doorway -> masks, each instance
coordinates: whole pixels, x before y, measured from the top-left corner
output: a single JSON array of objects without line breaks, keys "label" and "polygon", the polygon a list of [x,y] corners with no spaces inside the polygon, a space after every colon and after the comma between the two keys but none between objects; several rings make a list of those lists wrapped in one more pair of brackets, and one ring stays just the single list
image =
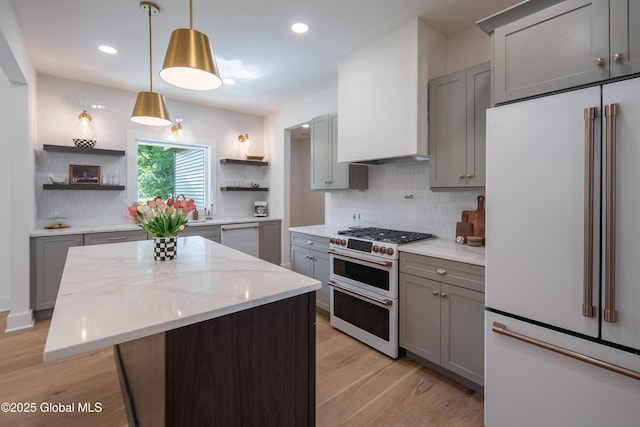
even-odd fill
[{"label": "doorway", "polygon": [[294,227],[325,224],[325,192],[311,191],[311,133],[310,128],[302,125],[288,130],[290,130],[291,145],[290,174],[289,180],[290,184],[290,226]]}]

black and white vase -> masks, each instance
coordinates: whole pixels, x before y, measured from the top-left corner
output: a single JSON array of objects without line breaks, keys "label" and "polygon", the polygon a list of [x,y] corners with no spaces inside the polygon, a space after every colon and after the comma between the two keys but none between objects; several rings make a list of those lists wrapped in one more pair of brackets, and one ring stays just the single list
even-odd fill
[{"label": "black and white vase", "polygon": [[177,236],[170,237],[154,237],[154,259],[157,261],[162,261],[173,260],[177,255]]}]

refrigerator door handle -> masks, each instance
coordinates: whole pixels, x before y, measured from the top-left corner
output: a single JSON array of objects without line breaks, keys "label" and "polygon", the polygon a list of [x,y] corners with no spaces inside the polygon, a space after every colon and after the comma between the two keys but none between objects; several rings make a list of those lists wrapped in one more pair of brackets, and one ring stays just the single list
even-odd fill
[{"label": "refrigerator door handle", "polygon": [[593,294],[593,253],[594,195],[594,124],[598,109],[596,107],[584,108],[585,132],[585,169],[584,228],[584,275],[582,315],[586,317],[594,317]]},{"label": "refrigerator door handle", "polygon": [[640,381],[640,372],[632,370],[580,353],[522,334],[508,330],[506,326],[498,322],[493,322],[492,329],[493,332],[513,338],[574,359],[620,374]]},{"label": "refrigerator door handle", "polygon": [[606,145],[605,149],[606,157],[605,165],[606,169],[606,187],[605,210],[606,219],[605,230],[606,235],[605,240],[605,287],[604,320],[611,323],[616,323],[615,286],[615,234],[616,230],[615,217],[616,195],[616,149],[615,145],[616,141],[616,116],[618,112],[618,104],[614,103],[605,105],[606,129]]}]

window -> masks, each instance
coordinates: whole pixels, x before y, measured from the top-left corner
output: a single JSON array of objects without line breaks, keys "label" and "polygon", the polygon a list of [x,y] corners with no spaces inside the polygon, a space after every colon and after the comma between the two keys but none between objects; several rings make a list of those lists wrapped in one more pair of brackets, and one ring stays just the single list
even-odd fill
[{"label": "window", "polygon": [[203,208],[210,204],[209,191],[210,185],[209,146],[183,143],[147,140],[136,138],[137,152],[137,192],[138,200],[146,200],[158,196],[164,199],[170,197],[174,198],[182,194],[188,199],[193,198],[198,208]]}]

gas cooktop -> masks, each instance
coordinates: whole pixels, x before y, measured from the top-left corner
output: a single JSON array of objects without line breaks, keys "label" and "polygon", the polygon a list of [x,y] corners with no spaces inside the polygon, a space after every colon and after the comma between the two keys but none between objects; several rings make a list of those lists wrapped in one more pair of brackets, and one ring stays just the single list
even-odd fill
[{"label": "gas cooktop", "polygon": [[368,240],[393,243],[399,244],[408,243],[421,240],[436,238],[434,234],[384,229],[372,227],[365,228],[356,228],[340,231],[336,234],[354,238],[359,238],[364,240]]}]

